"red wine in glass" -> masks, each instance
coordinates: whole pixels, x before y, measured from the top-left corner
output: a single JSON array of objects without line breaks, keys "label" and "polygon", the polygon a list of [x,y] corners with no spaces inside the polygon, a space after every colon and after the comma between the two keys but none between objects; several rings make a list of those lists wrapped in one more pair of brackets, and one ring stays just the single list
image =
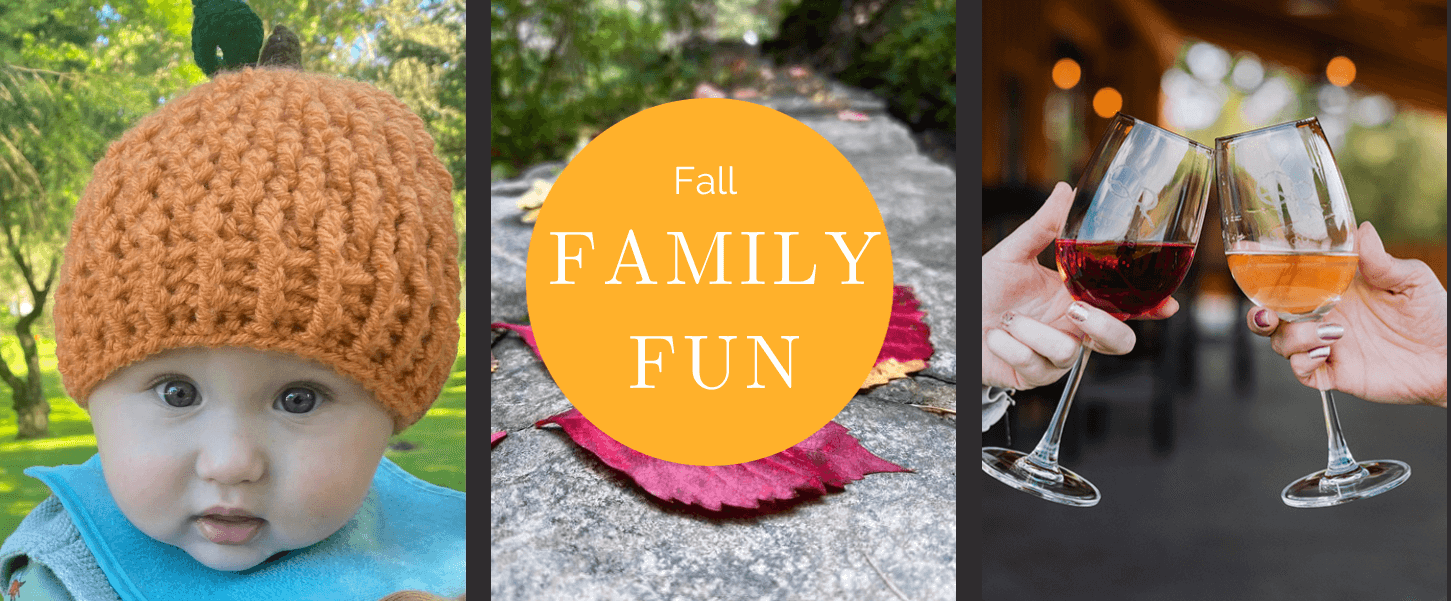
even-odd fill
[{"label": "red wine in glass", "polygon": [[[1121,113],[1114,117],[1078,182],[1072,203],[1055,245],[1056,262],[1066,289],[1075,300],[1103,309],[1121,320],[1146,314],[1164,302],[1182,282],[1191,264],[1203,220],[1209,189],[1212,150],[1206,146]],[[1094,507],[1102,497],[1094,484],[1059,464],[1057,458],[1066,417],[1091,353],[1081,345],[1058,405],[1040,441],[1030,454],[996,446],[982,448],[982,471],[1012,488],[1054,502],[1077,507]]]},{"label": "red wine in glass", "polygon": [[1117,241],[1087,241],[1060,239],[1055,241],[1057,268],[1072,297],[1107,312],[1122,321],[1142,315],[1157,307],[1177,289],[1185,276],[1193,258],[1195,247],[1193,243]]}]

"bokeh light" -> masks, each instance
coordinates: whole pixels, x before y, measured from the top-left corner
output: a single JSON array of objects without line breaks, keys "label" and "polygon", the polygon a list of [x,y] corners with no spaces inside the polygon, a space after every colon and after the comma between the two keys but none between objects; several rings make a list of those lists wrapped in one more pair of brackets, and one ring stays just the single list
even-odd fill
[{"label": "bokeh light", "polygon": [[1207,83],[1174,66],[1161,77],[1161,90],[1166,97],[1164,118],[1174,127],[1186,129],[1199,129],[1207,127],[1215,122],[1223,109],[1226,91],[1222,83],[1218,82]]},{"label": "bokeh light", "polygon": [[1253,55],[1246,55],[1239,59],[1232,72],[1231,79],[1234,85],[1243,91],[1250,92],[1256,90],[1264,80],[1264,68],[1260,61]]},{"label": "bokeh light", "polygon": [[1393,104],[1385,95],[1375,94],[1362,98],[1355,103],[1352,116],[1356,124],[1366,127],[1379,127],[1388,122],[1395,115],[1395,109]]},{"label": "bokeh light", "polygon": [[1077,62],[1069,58],[1063,58],[1056,62],[1052,70],[1052,79],[1055,85],[1059,88],[1065,90],[1073,88],[1079,82],[1081,75],[1081,67]]},{"label": "bokeh light", "polygon": [[1123,102],[1121,94],[1115,89],[1111,87],[1105,87],[1098,90],[1095,94],[1092,101],[1093,107],[1097,115],[1104,118],[1108,118],[1112,117],[1121,110]]},{"label": "bokeh light", "polygon": [[1219,82],[1229,71],[1230,57],[1227,51],[1215,45],[1201,42],[1193,45],[1186,54],[1185,61],[1191,73],[1196,77],[1205,82]]},{"label": "bokeh light", "polygon": [[1334,85],[1342,88],[1348,86],[1354,81],[1356,74],[1356,67],[1352,60],[1344,56],[1336,56],[1329,61],[1326,68],[1327,79]]},{"label": "bokeh light", "polygon": [[1344,113],[1348,107],[1350,102],[1350,97],[1347,91],[1341,87],[1321,85],[1317,93],[1317,104],[1322,112],[1332,114],[1339,115]]}]

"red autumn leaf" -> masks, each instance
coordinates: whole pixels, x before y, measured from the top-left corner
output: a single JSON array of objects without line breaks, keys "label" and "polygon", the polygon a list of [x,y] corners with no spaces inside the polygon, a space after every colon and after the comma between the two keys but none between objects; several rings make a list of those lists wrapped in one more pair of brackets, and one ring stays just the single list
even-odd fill
[{"label": "red autumn leaf", "polygon": [[866,388],[885,383],[893,379],[904,377],[909,373],[925,369],[934,350],[930,342],[930,330],[923,320],[925,314],[917,308],[921,305],[909,286],[894,286],[892,311],[883,345],[873,369],[861,388]]},{"label": "red autumn leaf", "polygon": [[697,505],[718,512],[725,505],[746,508],[759,508],[762,501],[795,499],[801,490],[813,490],[825,495],[827,485],[839,487],[873,473],[912,471],[875,456],[861,445],[844,427],[832,422],[799,444],[774,455],[747,463],[723,466],[691,466],[660,460],[626,447],[602,432],[576,409],[536,422],[536,428],[550,423],[560,425],[570,438],[610,466],[623,472],[651,494],[663,500]]},{"label": "red autumn leaf", "polygon": [[542,362],[542,357],[539,353],[532,330],[532,326],[501,323],[492,323],[491,328],[507,329],[515,332],[523,338],[527,345]]},{"label": "red autumn leaf", "polygon": [[859,122],[865,122],[870,120],[870,117],[864,113],[857,111],[844,109],[837,113],[837,118],[842,121]]},{"label": "red autumn leaf", "polygon": [[760,92],[753,88],[740,88],[732,91],[732,97],[736,99],[748,99],[760,97]]},{"label": "red autumn leaf", "polygon": [[505,432],[501,431],[499,432],[495,432],[491,434],[491,446],[495,444],[508,434]]}]

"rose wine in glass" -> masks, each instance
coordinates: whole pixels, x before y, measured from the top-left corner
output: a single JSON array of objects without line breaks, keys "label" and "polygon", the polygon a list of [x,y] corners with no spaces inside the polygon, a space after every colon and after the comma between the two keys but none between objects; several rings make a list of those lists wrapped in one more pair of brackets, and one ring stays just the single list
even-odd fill
[{"label": "rose wine in glass", "polygon": [[1257,305],[1288,315],[1325,314],[1348,287],[1356,272],[1358,256],[1352,253],[1301,254],[1262,252],[1227,252],[1228,262],[1232,275],[1247,297]]},{"label": "rose wine in glass", "polygon": [[[1054,243],[1057,268],[1071,297],[1123,319],[1139,316],[1159,306],[1180,286],[1193,257],[1203,219],[1210,180],[1211,150],[1207,147],[1121,113],[1115,116],[1082,175],[1064,228]],[[1057,463],[1062,428],[1090,353],[1081,346],[1058,406],[1042,439],[1031,453],[992,447],[982,449],[982,470],[1007,485],[1050,501],[1081,507],[1096,505],[1102,496],[1092,483]]]},{"label": "rose wine in glass", "polygon": [[[1317,119],[1311,118],[1216,139],[1215,159],[1221,203],[1226,254],[1233,278],[1253,303],[1275,311],[1283,322],[1317,321],[1334,307],[1355,276],[1358,260],[1354,243],[1355,219],[1342,178]],[[1409,479],[1410,466],[1397,460],[1355,461],[1343,437],[1331,392],[1319,385],[1328,440],[1328,467],[1293,482],[1281,492],[1282,501],[1293,507],[1321,507],[1337,505],[1386,492]],[[1323,365],[1317,373],[1317,385],[1323,375]]]}]

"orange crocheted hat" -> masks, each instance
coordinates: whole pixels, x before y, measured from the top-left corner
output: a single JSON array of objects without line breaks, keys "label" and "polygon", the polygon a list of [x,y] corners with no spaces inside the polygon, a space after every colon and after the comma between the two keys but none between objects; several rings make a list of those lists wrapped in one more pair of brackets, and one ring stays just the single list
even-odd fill
[{"label": "orange crocheted hat", "polygon": [[173,348],[234,346],[288,353],[323,364],[362,383],[393,416],[396,433],[419,420],[439,395],[457,355],[460,282],[450,175],[433,152],[435,146],[422,121],[395,97],[368,84],[290,69],[250,68],[222,74],[169,101],[110,145],[77,205],[54,308],[59,368],[66,391],[84,408],[94,387],[118,369]]}]

